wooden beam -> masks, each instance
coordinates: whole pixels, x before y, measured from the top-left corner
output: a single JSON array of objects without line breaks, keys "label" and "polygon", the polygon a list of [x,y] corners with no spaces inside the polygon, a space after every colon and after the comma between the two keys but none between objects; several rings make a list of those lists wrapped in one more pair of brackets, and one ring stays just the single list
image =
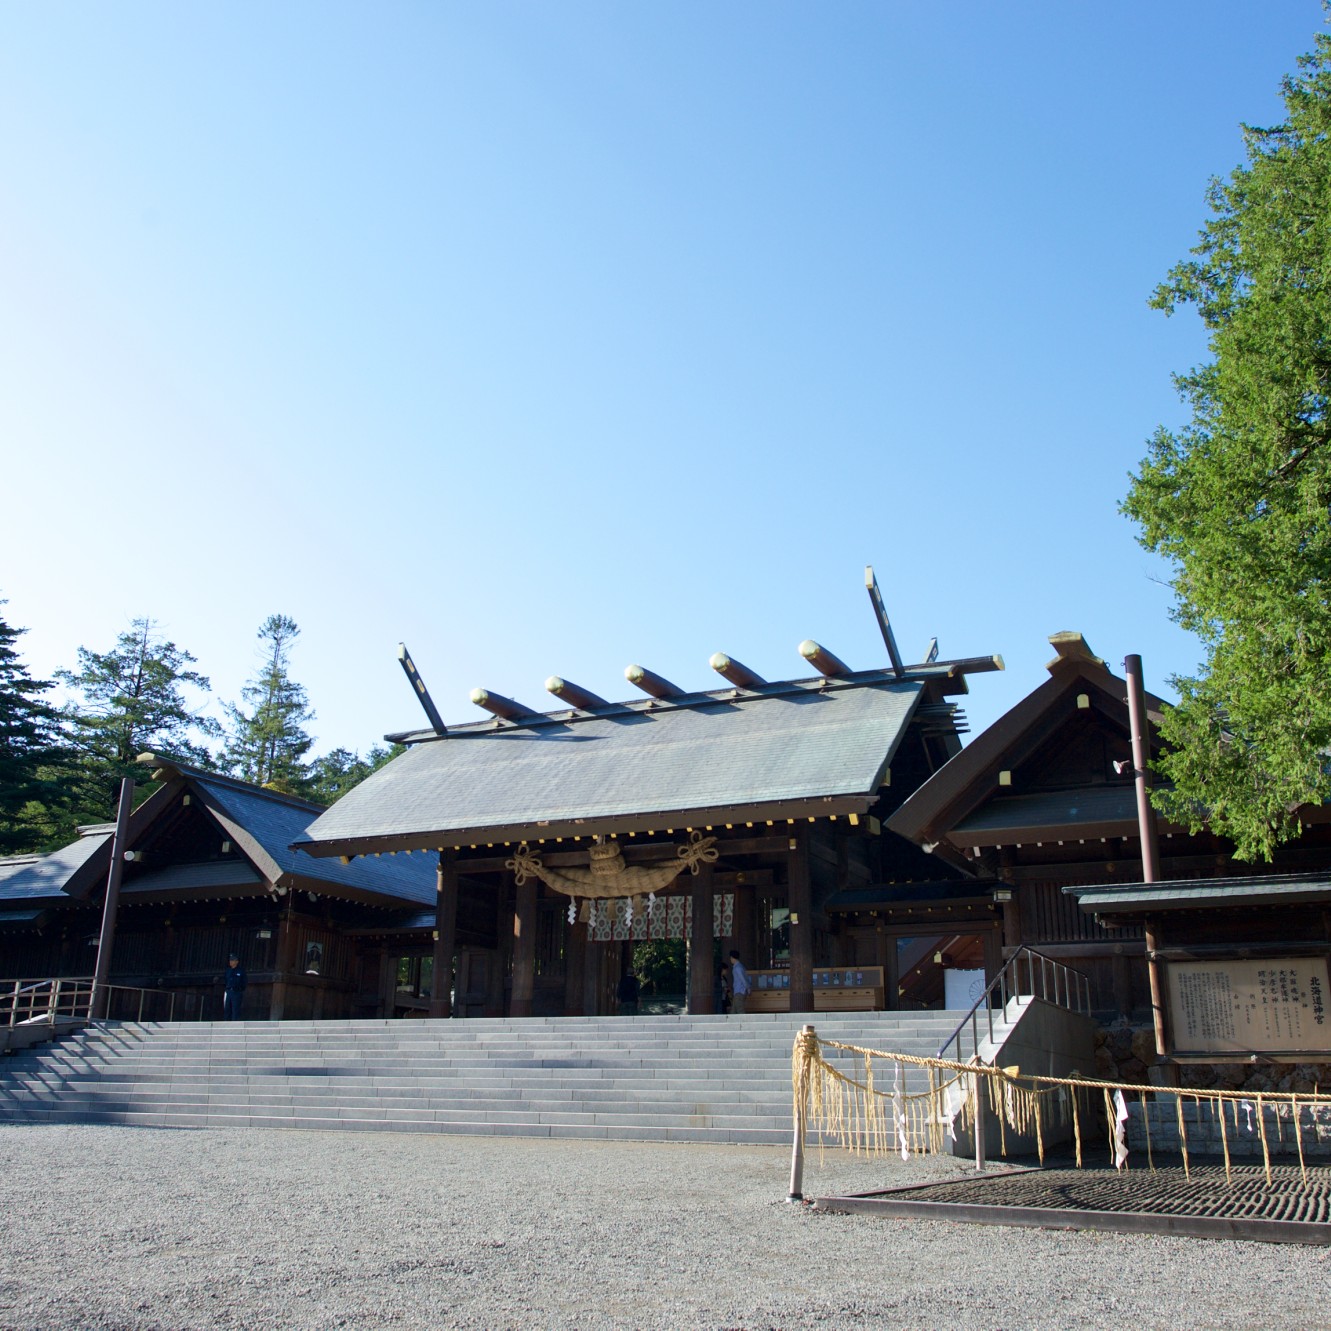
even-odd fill
[{"label": "wooden beam", "polygon": [[469,695],[472,703],[500,718],[515,721],[530,718],[540,714],[508,697],[480,688],[474,688]]},{"label": "wooden beam", "polygon": [[[723,859],[743,856],[785,853],[789,837],[783,833],[757,837],[745,837],[728,840],[723,837],[718,839],[716,848]],[[637,843],[625,840],[620,840],[620,849],[627,864],[657,863],[678,858],[678,846],[683,843],[682,829],[676,828],[676,840]],[[514,851],[510,847],[501,854],[477,855],[469,858],[464,851],[459,864],[467,873],[489,873],[505,871]],[[577,866],[587,864],[587,849],[558,850],[539,846],[533,838],[528,838],[528,846],[538,850],[543,863],[551,867]]]},{"label": "wooden beam", "polygon": [[630,664],[624,671],[627,681],[654,698],[665,700],[687,696],[685,691],[661,676],[637,664]]},{"label": "wooden beam", "polygon": [[866,588],[889,656],[894,674],[899,678],[903,673],[903,666],[899,651],[873,568],[866,565],[865,574]]},{"label": "wooden beam", "polygon": [[567,702],[570,707],[585,711],[590,711],[611,706],[606,700],[586,689],[559,676],[551,676],[545,682],[546,690],[563,701]]},{"label": "wooden beam", "polygon": [[764,678],[731,656],[718,652],[711,656],[709,663],[712,668],[730,682],[741,688],[754,689],[763,687],[767,682]]},{"label": "wooden beam", "polygon": [[852,668],[811,638],[799,643],[798,652],[825,678],[834,679],[854,674]]},{"label": "wooden beam", "polygon": [[399,643],[398,652],[398,659],[426,715],[434,732],[441,736],[447,734],[447,729],[404,643]]}]

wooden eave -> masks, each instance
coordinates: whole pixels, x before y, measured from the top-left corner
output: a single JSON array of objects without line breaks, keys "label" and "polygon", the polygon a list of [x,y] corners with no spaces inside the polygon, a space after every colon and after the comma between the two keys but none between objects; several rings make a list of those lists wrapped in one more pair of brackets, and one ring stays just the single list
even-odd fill
[{"label": "wooden eave", "polygon": [[[1126,683],[1092,660],[1079,657],[1059,658],[1050,664],[1051,676],[974,740],[919,788],[886,820],[885,826],[919,845],[943,843],[957,824],[999,790],[998,773],[1015,768],[1076,713],[1075,695],[1087,691],[1094,707],[1116,723],[1127,724]],[[1164,702],[1148,694],[1146,707],[1154,722]],[[1110,834],[1096,829],[1096,837]]]},{"label": "wooden eave", "polygon": [[878,798],[877,791],[868,795],[822,797],[814,800],[683,810],[598,819],[594,822],[579,819],[471,828],[453,828],[389,836],[361,838],[298,844],[301,851],[316,857],[353,856],[423,850],[500,848],[524,842],[534,845],[579,837],[589,842],[593,836],[664,833],[680,834],[688,830],[716,833],[730,827],[764,829],[769,821],[783,835],[790,825],[855,814],[864,817]]}]

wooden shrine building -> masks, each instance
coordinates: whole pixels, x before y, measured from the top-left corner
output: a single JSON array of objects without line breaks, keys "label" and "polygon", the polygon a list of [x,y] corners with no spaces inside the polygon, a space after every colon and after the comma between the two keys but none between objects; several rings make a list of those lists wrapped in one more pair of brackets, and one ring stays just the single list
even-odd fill
[{"label": "wooden shrine building", "polygon": [[[718,959],[737,949],[747,965],[781,979],[781,1004],[795,1011],[815,1010],[815,990],[863,979],[864,969],[884,966],[884,934],[846,928],[837,899],[896,877],[939,875],[935,863],[883,824],[904,798],[960,751],[959,715],[950,697],[966,691],[966,674],[1002,668],[995,656],[903,666],[880,614],[893,659],[891,668],[856,672],[812,641],[799,649],[817,676],[771,683],[726,655],[711,658],[727,687],[692,694],[635,665],[625,672],[644,696],[613,704],[557,677],[546,683],[563,705],[545,713],[477,689],[471,699],[490,714],[484,721],[445,727],[404,653],[404,665],[427,706],[430,728],[391,736],[409,748],[320,816],[294,844],[311,863],[431,862],[438,877],[433,935],[434,1015],[450,1015],[450,995],[486,995],[481,1012],[513,1015],[602,1013],[613,1010],[615,986],[637,940],[682,937],[689,943],[688,1005],[692,1012],[713,1012]],[[461,936],[463,913],[487,902],[498,927],[495,946],[468,945]]]},{"label": "wooden shrine building", "polygon": [[[410,991],[413,952],[419,953],[422,907],[434,907],[435,874],[419,860],[359,861],[348,865],[299,855],[289,847],[322,808],[243,782],[145,754],[159,787],[131,814],[110,979],[114,985],[159,991],[175,1001],[150,1003],[145,1013],[153,1018],[210,1019],[221,1016],[221,976],[230,953],[238,954],[250,978],[243,1011],[247,1017],[275,1019],[389,1014],[425,1003]],[[93,975],[114,828],[109,824],[84,827],[78,840],[47,856],[28,855],[0,861],[0,982]],[[487,918],[470,938],[492,941],[494,921]],[[409,992],[397,992],[405,975]]]},{"label": "wooden shrine building", "polygon": [[[920,907],[931,904],[957,938],[990,926],[985,901],[1000,905],[1003,956],[1026,944],[1089,974],[1103,1015],[1151,1020],[1152,1000],[1146,957],[1147,931],[1139,896],[1099,893],[1099,886],[1140,884],[1144,872],[1135,794],[1126,682],[1093,654],[1079,633],[1059,633],[1049,639],[1055,650],[1047,679],[916,790],[886,819],[886,827],[931,853],[935,862],[967,877],[970,887],[946,889],[962,898],[942,904],[904,885],[899,899],[872,903],[892,929],[909,930]],[[1278,850],[1271,866],[1237,863],[1231,843],[1206,831],[1195,834],[1160,817],[1156,822],[1160,878],[1192,882],[1331,868],[1331,827],[1326,809],[1305,809],[1303,836]],[[1156,728],[1164,703],[1146,694],[1146,741],[1152,755],[1160,751]],[[1235,894],[1214,884],[1181,895],[1225,899]],[[1081,908],[1097,900],[1113,901],[1102,912]],[[1225,937],[1232,946],[1234,923],[1227,920]],[[1065,889],[1098,888],[1079,895]]]}]

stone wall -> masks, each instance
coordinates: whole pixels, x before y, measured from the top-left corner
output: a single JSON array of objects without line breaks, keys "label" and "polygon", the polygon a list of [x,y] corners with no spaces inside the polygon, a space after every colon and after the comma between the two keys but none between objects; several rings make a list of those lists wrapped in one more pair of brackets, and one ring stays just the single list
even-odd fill
[{"label": "stone wall", "polygon": [[[1179,1067],[1180,1084],[1185,1087],[1269,1093],[1331,1093],[1331,1063],[1282,1064],[1244,1062],[1231,1063],[1186,1064]],[[1093,1077],[1098,1079],[1139,1085],[1162,1084],[1162,1071],[1157,1065],[1153,1026],[1117,1023],[1097,1031]]]}]

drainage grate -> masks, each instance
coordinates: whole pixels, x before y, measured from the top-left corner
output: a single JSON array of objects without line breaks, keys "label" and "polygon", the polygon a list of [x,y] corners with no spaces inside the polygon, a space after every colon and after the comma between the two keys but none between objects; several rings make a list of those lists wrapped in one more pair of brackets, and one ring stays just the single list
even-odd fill
[{"label": "drainage grate", "polygon": [[817,1199],[816,1205],[829,1210],[866,1212],[889,1216],[962,1220],[983,1223],[1243,1238],[1279,1242],[1331,1243],[1331,1169],[1310,1169],[1305,1183],[1297,1166],[1273,1166],[1269,1185],[1261,1166],[1234,1166],[1228,1181],[1222,1165],[1194,1164],[1188,1176],[1180,1165],[1115,1173],[1111,1170],[1058,1168],[1017,1171],[847,1197]]}]

